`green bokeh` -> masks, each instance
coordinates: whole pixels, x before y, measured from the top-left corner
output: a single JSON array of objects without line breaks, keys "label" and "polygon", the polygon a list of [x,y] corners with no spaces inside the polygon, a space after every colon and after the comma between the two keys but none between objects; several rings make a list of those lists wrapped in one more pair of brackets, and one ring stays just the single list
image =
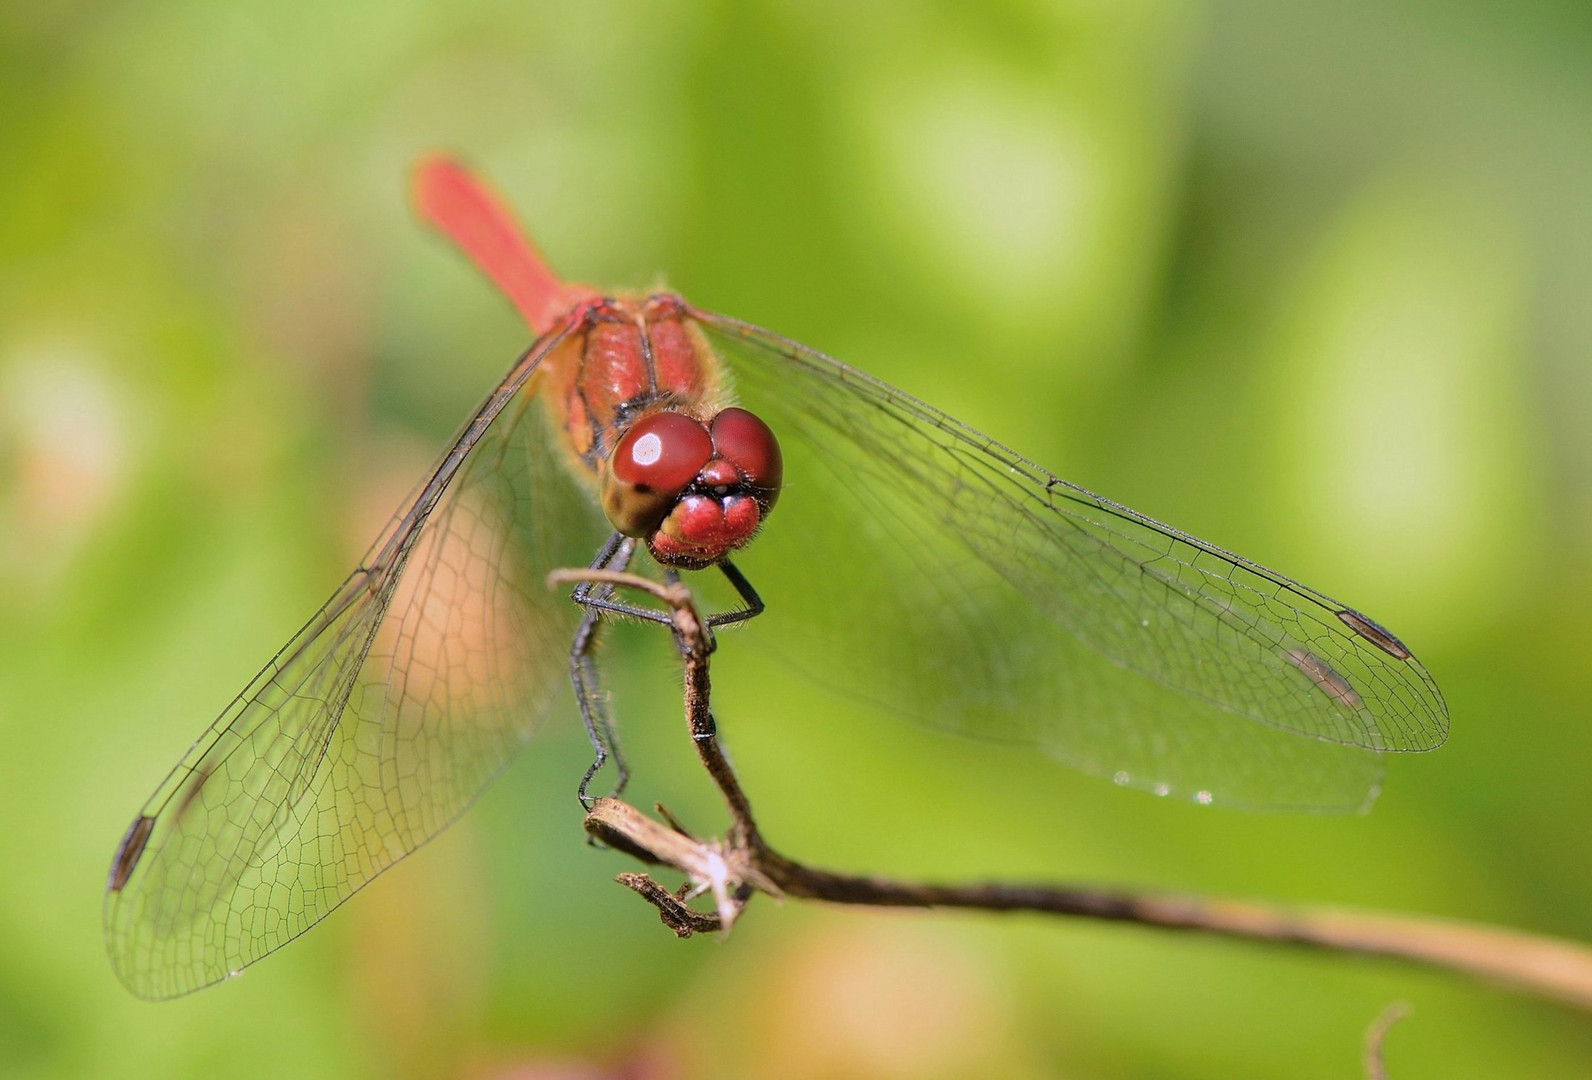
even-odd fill
[{"label": "green bokeh", "polygon": [[[553,263],[572,278],[610,284],[669,282],[699,303],[787,333],[897,384],[1082,483],[1345,598],[1398,628],[1445,687],[1455,734],[1438,755],[1391,762],[1388,790],[1370,818],[1265,817],[1170,805],[1032,760],[897,725],[860,724],[729,644],[717,710],[774,841],[813,862],[899,874],[1077,879],[1436,912],[1592,939],[1586,763],[1592,760],[1592,363],[1592,19],[1569,3],[939,3],[270,4],[263,3],[0,4],[0,1017],[0,1077],[598,1076],[625,1063],[653,1077],[1354,1077],[1362,1029],[1392,999],[1415,1004],[1388,1048],[1397,1080],[1592,1073],[1592,1031],[1558,1009],[1396,966],[1035,919],[897,916],[758,904],[728,942],[674,942],[611,877],[625,861],[583,844],[572,791],[587,749],[564,714],[463,822],[295,945],[229,985],[158,1007],[128,997],[103,958],[98,907],[110,851],[138,804],[202,727],[331,589],[452,427],[525,343],[513,313],[407,214],[403,180],[414,158],[437,147],[467,154],[513,198]],[[611,669],[641,805],[657,796],[705,830],[717,811],[686,747],[665,649],[641,631],[616,640]]]}]

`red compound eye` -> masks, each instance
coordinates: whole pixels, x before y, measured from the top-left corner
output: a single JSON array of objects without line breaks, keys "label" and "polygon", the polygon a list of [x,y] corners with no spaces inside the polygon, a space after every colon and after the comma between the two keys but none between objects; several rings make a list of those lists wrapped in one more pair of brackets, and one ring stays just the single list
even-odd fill
[{"label": "red compound eye", "polygon": [[717,454],[735,465],[749,486],[761,490],[770,509],[777,498],[782,481],[783,463],[779,445],[771,429],[753,413],[741,408],[727,408],[716,415],[711,424],[712,444]]},{"label": "red compound eye", "polygon": [[612,467],[615,477],[624,483],[648,488],[653,491],[677,493],[690,483],[712,455],[713,443],[708,433],[700,423],[680,413],[659,412],[638,420],[619,442],[612,459]]},{"label": "red compound eye", "polygon": [[614,450],[602,486],[602,501],[605,513],[616,529],[630,536],[646,536],[664,519],[680,492],[693,481],[713,454],[713,443],[706,428],[684,414],[665,411],[643,417],[632,425]]}]

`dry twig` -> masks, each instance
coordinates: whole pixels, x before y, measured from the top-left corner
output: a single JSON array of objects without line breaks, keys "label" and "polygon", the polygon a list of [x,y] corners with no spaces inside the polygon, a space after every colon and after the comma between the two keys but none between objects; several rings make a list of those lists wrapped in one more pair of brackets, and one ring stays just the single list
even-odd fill
[{"label": "dry twig", "polygon": [[[688,887],[675,894],[640,872],[623,874],[617,879],[656,907],[664,923],[680,937],[730,928],[756,892],[836,903],[890,907],[969,909],[996,912],[1034,912],[1091,918],[1405,960],[1501,984],[1522,992],[1592,1013],[1592,949],[1580,943],[1488,925],[1382,913],[1280,905],[1095,887],[991,882],[955,885],[907,882],[814,869],[770,848],[757,826],[749,800],[721,748],[709,702],[709,661],[714,642],[684,586],[611,571],[569,570],[553,574],[551,581],[595,580],[648,592],[670,607],[685,674],[684,704],[688,726],[701,763],[725,800],[732,822],[721,840],[696,840],[672,822],[663,825],[616,798],[597,799],[584,821],[591,836],[646,863],[671,867],[687,876]],[[688,907],[688,897],[711,892],[716,910],[707,914]],[[1378,1050],[1383,1033],[1395,1017],[1373,1029]]]},{"label": "dry twig", "polygon": [[1366,1031],[1364,1045],[1364,1066],[1367,1080],[1389,1080],[1383,1062],[1383,1046],[1387,1034],[1394,1024],[1408,1015],[1409,1007],[1405,1002],[1395,1002],[1387,1007],[1372,1023]]}]

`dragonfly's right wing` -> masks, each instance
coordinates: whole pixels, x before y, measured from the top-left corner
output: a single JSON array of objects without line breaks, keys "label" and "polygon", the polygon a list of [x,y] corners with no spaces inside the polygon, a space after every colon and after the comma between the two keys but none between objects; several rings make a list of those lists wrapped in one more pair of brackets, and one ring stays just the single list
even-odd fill
[{"label": "dragonfly's right wing", "polygon": [[1380,783],[1380,752],[1431,749],[1447,736],[1447,710],[1431,676],[1400,642],[1367,618],[1298,583],[1056,478],[1013,452],[890,386],[812,350],[734,320],[698,312],[710,340],[726,361],[741,401],[771,424],[785,447],[787,484],[772,525],[740,561],[752,572],[767,557],[773,574],[795,573],[803,583],[794,596],[769,595],[771,616],[791,628],[792,655],[816,676],[916,719],[971,735],[1037,745],[1079,768],[1161,794],[1260,807],[1346,809],[1364,805]]},{"label": "dragonfly's right wing", "polygon": [[135,819],[113,861],[105,904],[106,939],[117,974],[132,991],[149,999],[175,996],[221,980],[296,937],[383,870],[436,834],[465,809],[531,733],[564,683],[576,610],[543,584],[548,569],[585,563],[604,533],[589,502],[575,488],[524,389],[539,363],[571,330],[567,327],[535,345],[480,407],[408,507],[395,519],[358,569],[188,752]]}]

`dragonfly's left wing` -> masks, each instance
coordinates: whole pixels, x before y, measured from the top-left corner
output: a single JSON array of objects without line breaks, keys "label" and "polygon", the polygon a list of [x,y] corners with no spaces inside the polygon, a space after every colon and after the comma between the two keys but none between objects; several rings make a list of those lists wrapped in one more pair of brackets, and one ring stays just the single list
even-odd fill
[{"label": "dragonfly's left wing", "polygon": [[480,407],[409,505],[394,520],[364,562],[191,748],[134,820],[113,860],[104,911],[108,947],[116,972],[132,991],[149,999],[176,996],[225,978],[302,933],[376,875],[439,832],[468,806],[533,730],[562,686],[576,611],[542,582],[549,568],[584,563],[603,534],[591,506],[574,488],[523,389],[540,361],[566,334],[563,329],[539,341]]}]

